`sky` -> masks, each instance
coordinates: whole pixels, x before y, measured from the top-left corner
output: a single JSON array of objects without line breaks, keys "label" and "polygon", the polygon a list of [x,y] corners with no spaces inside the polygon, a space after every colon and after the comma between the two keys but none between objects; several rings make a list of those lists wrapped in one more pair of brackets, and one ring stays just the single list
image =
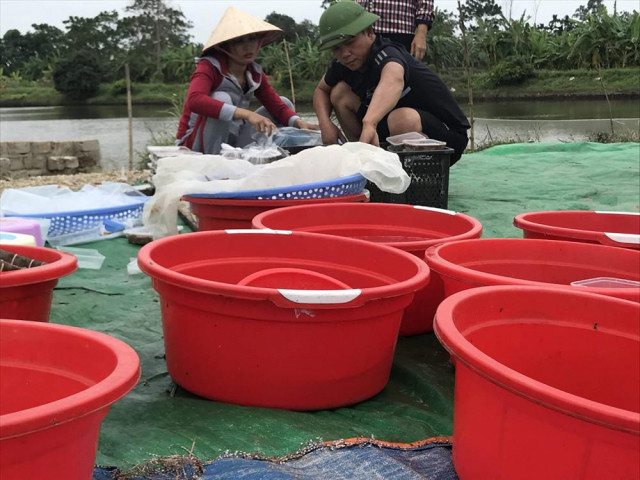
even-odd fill
[{"label": "sky", "polygon": [[[194,24],[190,32],[193,42],[204,43],[228,6],[232,5],[258,18],[263,18],[271,12],[285,14],[300,22],[306,19],[317,25],[323,11],[320,0],[165,0],[174,8],[180,9],[188,20]],[[72,16],[92,18],[101,12],[116,10],[122,17],[126,6],[132,4],[131,0],[0,0],[0,35],[11,29],[17,29],[23,34],[31,30],[31,24],[45,23],[59,28],[64,31],[63,21]],[[518,18],[525,12],[537,23],[548,23],[554,13],[560,17],[571,16],[580,5],[586,5],[587,0],[497,0],[506,16],[511,10],[511,17]],[[617,11],[627,11],[640,10],[639,0],[617,0]],[[436,6],[451,12],[457,10],[457,0],[435,0]],[[604,3],[612,13],[615,0],[605,0]]]}]

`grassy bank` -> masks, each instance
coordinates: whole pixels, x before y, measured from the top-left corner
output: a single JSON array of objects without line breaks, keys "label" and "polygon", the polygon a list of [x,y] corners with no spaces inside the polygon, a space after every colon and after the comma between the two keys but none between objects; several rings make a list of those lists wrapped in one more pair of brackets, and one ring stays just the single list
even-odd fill
[{"label": "grassy bank", "polygon": [[[597,70],[546,71],[534,71],[531,77],[518,85],[509,85],[496,88],[489,85],[487,72],[473,72],[472,77],[473,97],[478,100],[529,99],[569,97],[583,98],[603,96],[603,85],[609,96],[640,97],[640,87],[638,83],[640,76],[640,69],[636,68]],[[32,82],[6,80],[0,84],[0,107],[44,106],[67,105],[74,104],[51,87]],[[172,98],[182,96],[188,88],[188,84],[153,84],[133,84],[132,99],[135,104],[170,104]],[[457,100],[462,101],[468,99],[466,73],[462,70],[439,72],[442,78],[451,89]],[[126,95],[121,91],[117,91],[112,84],[101,85],[98,95],[82,103],[94,105],[126,104]],[[294,86],[296,102],[309,104],[317,81],[297,81]],[[288,81],[274,85],[280,94],[292,97]]]},{"label": "grassy bank", "polygon": [[[488,85],[488,72],[472,72],[472,85],[474,100],[530,99],[568,97],[583,98],[604,96],[603,84],[609,96],[640,97],[640,85],[638,81],[640,77],[640,69],[636,68],[603,70],[599,73],[593,70],[550,71],[546,70],[533,72],[532,76],[519,85],[509,85],[496,88]],[[462,70],[457,70],[438,73],[458,101],[468,100],[468,93],[466,72]],[[296,100],[304,102],[311,99],[316,82],[302,82],[295,85]],[[287,95],[290,89],[288,83],[278,87],[278,91]]]},{"label": "grassy bank", "polygon": [[[126,93],[114,92],[113,84],[101,84],[98,95],[81,102],[70,100],[58,92],[51,86],[45,86],[32,82],[14,82],[8,81],[0,90],[0,107],[52,106],[81,104],[86,105],[119,105],[126,104]],[[189,84],[173,84],[153,83],[132,85],[132,102],[136,104],[170,104],[173,95],[184,95]]]},{"label": "grassy bank", "polygon": [[[550,71],[546,70],[534,71],[531,77],[518,85],[507,85],[495,88],[488,85],[488,72],[472,72],[472,86],[474,99],[485,100],[573,97],[601,97],[604,93],[603,86],[609,96],[640,97],[640,85],[638,81],[640,74],[640,68],[628,68],[627,69],[591,70]],[[459,100],[468,98],[466,72],[462,71],[441,73],[441,77],[449,87],[455,90],[454,94]]]}]

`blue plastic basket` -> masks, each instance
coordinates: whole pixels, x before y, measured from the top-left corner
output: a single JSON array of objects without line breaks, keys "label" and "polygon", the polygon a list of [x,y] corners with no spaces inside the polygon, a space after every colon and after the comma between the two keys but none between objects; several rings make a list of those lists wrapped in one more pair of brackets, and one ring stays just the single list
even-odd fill
[{"label": "blue plastic basket", "polygon": [[53,237],[78,232],[102,225],[107,219],[123,221],[130,219],[140,218],[142,215],[144,204],[150,197],[138,197],[139,199],[134,203],[126,205],[89,210],[66,212],[45,213],[31,214],[7,214],[7,216],[16,216],[24,218],[43,218],[52,219],[48,231],[48,236]]},{"label": "blue plastic basket", "polygon": [[213,194],[207,193],[201,193],[189,194],[190,197],[226,199],[240,199],[279,200],[289,200],[323,198],[337,197],[355,195],[363,192],[367,180],[360,174],[356,174],[349,176],[323,182],[311,183],[271,189],[217,193]]}]

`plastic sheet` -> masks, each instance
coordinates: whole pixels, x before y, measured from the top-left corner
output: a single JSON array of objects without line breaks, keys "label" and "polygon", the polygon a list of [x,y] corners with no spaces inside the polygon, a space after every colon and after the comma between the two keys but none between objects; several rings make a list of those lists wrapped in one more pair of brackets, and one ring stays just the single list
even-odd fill
[{"label": "plastic sheet", "polygon": [[127,184],[115,182],[106,182],[98,186],[85,185],[77,192],[73,191],[67,187],[58,187],[58,185],[47,185],[14,189],[5,189],[0,198],[2,213],[6,215],[34,215],[96,210],[106,208],[129,205],[136,202],[133,197],[143,197],[145,196]]},{"label": "plastic sheet", "polygon": [[177,233],[176,225],[178,202],[183,195],[198,193],[217,193],[267,189],[325,181],[360,173],[382,190],[400,194],[408,188],[410,180],[403,168],[397,155],[364,143],[348,143],[342,146],[315,147],[266,165],[255,165],[243,160],[229,160],[219,155],[188,156],[159,159],[157,174],[152,178],[157,191],[145,206],[143,222],[153,233],[154,239]]},{"label": "plastic sheet", "polygon": [[286,148],[289,147],[314,146],[318,146],[322,145],[321,132],[316,130],[300,129],[292,127],[281,127],[273,136],[273,142],[278,146]]},{"label": "plastic sheet", "polygon": [[220,155],[227,159],[238,159],[247,161],[255,165],[263,165],[285,157],[288,154],[274,145],[267,146],[253,145],[253,144],[243,148],[234,147],[223,143],[221,147],[221,151]]}]

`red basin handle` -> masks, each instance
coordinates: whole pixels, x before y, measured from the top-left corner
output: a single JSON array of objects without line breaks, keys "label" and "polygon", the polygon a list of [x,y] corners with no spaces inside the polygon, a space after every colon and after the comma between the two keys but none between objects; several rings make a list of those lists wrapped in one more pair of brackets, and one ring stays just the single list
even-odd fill
[{"label": "red basin handle", "polygon": [[414,205],[413,208],[419,210],[425,210],[437,212],[451,215],[455,215],[458,213],[456,212],[451,210],[438,208],[436,207],[430,207],[419,205]]},{"label": "red basin handle", "polygon": [[277,289],[281,296],[294,303],[303,304],[343,304],[348,303],[357,298],[362,294],[361,289],[324,290],[308,290],[286,289]]},{"label": "red basin handle", "polygon": [[636,234],[616,233],[609,232],[605,232],[604,235],[610,240],[615,243],[626,244],[631,244],[640,245],[640,235]]}]

